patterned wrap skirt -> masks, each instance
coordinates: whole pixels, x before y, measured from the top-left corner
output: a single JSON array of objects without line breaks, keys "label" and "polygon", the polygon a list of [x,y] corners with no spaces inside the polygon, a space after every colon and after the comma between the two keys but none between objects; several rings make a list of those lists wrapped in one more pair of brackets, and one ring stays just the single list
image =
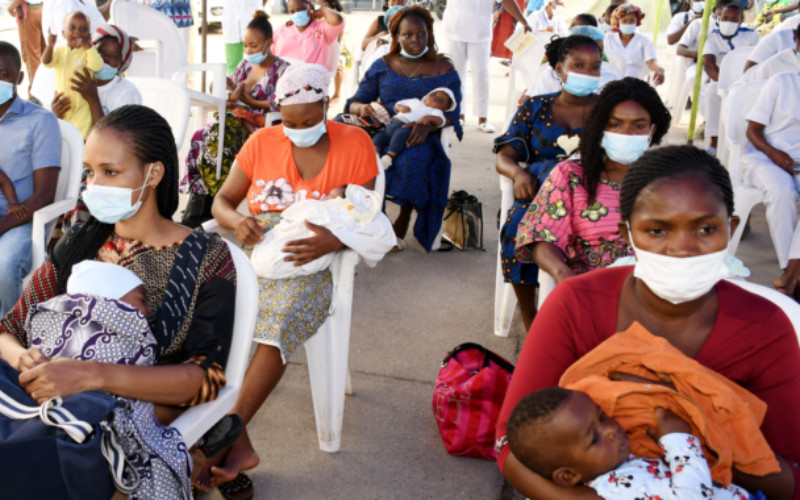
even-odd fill
[{"label": "patterned wrap skirt", "polygon": [[[259,278],[258,315],[254,335],[254,341],[279,348],[284,365],[296,349],[317,332],[329,313],[332,301],[333,287],[332,275],[329,268],[314,274],[274,280]],[[280,213],[270,212],[255,217],[262,222],[266,222],[271,230],[280,220]],[[247,253],[251,252],[253,248],[246,248]]]}]

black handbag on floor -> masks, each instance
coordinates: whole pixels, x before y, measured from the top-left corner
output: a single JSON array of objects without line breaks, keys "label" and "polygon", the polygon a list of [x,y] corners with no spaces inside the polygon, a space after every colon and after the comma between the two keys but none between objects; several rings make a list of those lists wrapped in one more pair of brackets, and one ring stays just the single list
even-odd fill
[{"label": "black handbag on floor", "polygon": [[453,193],[448,199],[444,217],[442,238],[462,251],[468,248],[483,249],[483,233],[482,204],[476,197],[463,190]]}]

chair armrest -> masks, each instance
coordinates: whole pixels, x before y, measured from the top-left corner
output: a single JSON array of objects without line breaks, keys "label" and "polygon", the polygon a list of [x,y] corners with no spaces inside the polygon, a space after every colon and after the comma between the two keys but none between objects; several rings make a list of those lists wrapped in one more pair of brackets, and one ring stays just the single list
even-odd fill
[{"label": "chair armrest", "polygon": [[175,420],[170,425],[179,431],[188,447],[193,445],[212,427],[227,414],[234,406],[239,393],[239,387],[227,385],[220,390],[216,399],[212,401],[194,406],[188,409]]},{"label": "chair armrest", "polygon": [[154,52],[156,57],[156,69],[155,78],[163,78],[162,65],[163,41],[156,39],[147,39],[145,40],[137,40],[136,45],[143,50],[141,52]]},{"label": "chair armrest", "polygon": [[191,64],[183,66],[174,73],[173,78],[174,80],[176,75],[181,73],[198,72],[210,72],[213,74],[212,85],[213,85],[212,89],[213,96],[224,100],[226,97],[226,65],[223,63],[199,63],[197,64]]},{"label": "chair armrest", "polygon": [[215,219],[210,219],[202,224],[203,231],[207,233],[211,233],[216,232],[219,230],[220,226],[219,222]]},{"label": "chair armrest", "polygon": [[57,201],[36,211],[33,216],[32,223],[32,265],[31,269],[37,269],[44,262],[47,244],[46,237],[46,226],[63,214],[73,209],[78,201],[74,198]]}]

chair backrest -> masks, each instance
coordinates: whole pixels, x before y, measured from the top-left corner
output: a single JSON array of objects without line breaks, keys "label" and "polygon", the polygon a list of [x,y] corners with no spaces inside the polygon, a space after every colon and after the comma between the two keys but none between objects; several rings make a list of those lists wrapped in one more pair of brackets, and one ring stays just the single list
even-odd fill
[{"label": "chair backrest", "polygon": [[55,69],[46,67],[42,64],[40,64],[31,83],[30,96],[37,99],[46,110],[51,110],[51,104],[56,92],[55,87]]},{"label": "chair backrest", "polygon": [[241,386],[248,363],[251,344],[252,334],[255,328],[258,302],[258,284],[256,274],[248,257],[235,243],[225,240],[227,244],[236,269],[237,280],[233,335],[231,346],[225,370],[226,384],[233,386]]},{"label": "chair backrest", "polygon": [[765,82],[758,81],[738,86],[726,97],[729,107],[729,119],[726,125],[726,131],[728,139],[737,144],[743,144],[746,139],[746,135],[747,123],[746,118]]},{"label": "chair backrest", "polygon": [[170,18],[153,8],[127,0],[114,0],[111,7],[111,14],[112,22],[123,30],[130,36],[145,40],[159,40],[163,49],[160,59],[161,67],[160,73],[156,71],[157,55],[151,52],[136,52],[126,73],[128,77],[133,76],[149,76],[154,77],[159,74],[165,78],[170,78],[176,70],[188,64],[187,51],[176,26]]},{"label": "chair backrest", "polygon": [[180,150],[186,134],[190,113],[190,100],[189,93],[185,86],[173,81],[154,77],[131,77],[127,79],[135,85],[142,95],[142,104],[155,110],[168,122],[172,130],[178,150]]},{"label": "chair backrest", "polygon": [[507,97],[506,110],[507,115],[513,112],[517,107],[517,101],[519,97],[517,82],[517,74],[518,72],[522,80],[522,88],[528,88],[532,87],[535,81],[536,75],[542,66],[542,60],[544,56],[544,46],[549,42],[549,38],[543,34],[539,33],[529,47],[522,54],[513,56],[510,69],[508,93]]},{"label": "chair backrest", "polygon": [[794,15],[784,20],[775,27],[771,33],[772,33],[784,30],[795,30],[800,23],[800,15]]},{"label": "chair backrest", "polygon": [[796,333],[800,337],[800,305],[790,297],[779,292],[772,288],[758,284],[741,280],[727,280],[732,283],[746,290],[769,300],[782,309],[792,323]]},{"label": "chair backrest", "polygon": [[722,61],[719,69],[718,90],[725,92],[729,90],[733,85],[744,73],[744,68],[748,57],[754,46],[736,48],[727,54]]},{"label": "chair backrest", "polygon": [[61,160],[61,167],[54,201],[58,201],[70,198],[77,198],[80,190],[82,172],[83,170],[83,159],[84,141],[78,129],[71,124],[63,120],[59,120],[59,126],[61,134],[62,147]]},{"label": "chair backrest", "polygon": [[626,71],[626,64],[624,59],[619,53],[615,52],[607,52],[607,50],[604,54],[608,60],[616,69],[618,74],[625,75]]}]

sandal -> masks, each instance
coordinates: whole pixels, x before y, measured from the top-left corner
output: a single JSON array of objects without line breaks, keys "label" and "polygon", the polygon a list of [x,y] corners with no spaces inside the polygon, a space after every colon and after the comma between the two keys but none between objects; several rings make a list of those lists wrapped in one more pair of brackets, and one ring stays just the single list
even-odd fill
[{"label": "sandal", "polygon": [[254,497],[254,486],[252,480],[245,474],[240,472],[234,480],[217,486],[217,489],[225,500],[252,500]]},{"label": "sandal", "polygon": [[492,125],[487,121],[478,124],[478,128],[481,132],[488,133],[495,133],[496,131],[495,127]]},{"label": "sandal", "polygon": [[237,414],[229,414],[224,417],[211,428],[201,439],[198,443],[197,447],[203,454],[207,458],[213,457],[236,442],[239,438],[244,430],[244,426],[242,418]]}]

